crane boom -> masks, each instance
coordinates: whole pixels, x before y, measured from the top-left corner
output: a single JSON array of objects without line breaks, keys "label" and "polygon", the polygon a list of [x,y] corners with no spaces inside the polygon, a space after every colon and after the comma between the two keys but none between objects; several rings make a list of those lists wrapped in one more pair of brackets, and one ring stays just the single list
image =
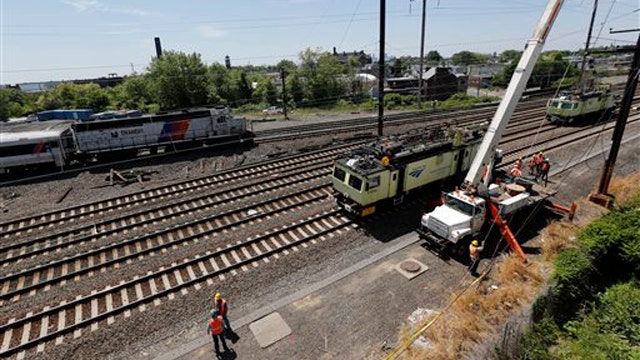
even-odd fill
[{"label": "crane boom", "polygon": [[476,189],[486,166],[492,167],[495,150],[521,96],[529,79],[535,64],[538,59],[547,36],[559,12],[564,0],[550,0],[547,5],[540,21],[531,39],[527,41],[524,53],[521,57],[508,86],[504,97],[499,105],[476,155],[462,185],[462,189]]}]

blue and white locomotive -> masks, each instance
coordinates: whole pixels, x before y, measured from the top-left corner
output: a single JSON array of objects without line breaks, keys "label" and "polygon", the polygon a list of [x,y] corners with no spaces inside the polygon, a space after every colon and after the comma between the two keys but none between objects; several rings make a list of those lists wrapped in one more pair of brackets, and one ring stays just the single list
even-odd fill
[{"label": "blue and white locomotive", "polygon": [[[182,147],[216,143],[237,143],[251,140],[253,134],[247,130],[246,119],[239,117],[234,117],[227,107],[193,109],[105,120],[56,122],[56,120],[36,124],[29,130],[25,130],[27,123],[20,127],[7,125],[0,132],[0,173],[18,169],[48,166],[63,168],[73,162],[83,162],[93,158],[107,156],[135,156],[139,150],[147,149],[153,154],[160,147],[164,147],[166,153]],[[55,130],[48,129],[57,126]],[[39,130],[45,128],[50,130]]]}]

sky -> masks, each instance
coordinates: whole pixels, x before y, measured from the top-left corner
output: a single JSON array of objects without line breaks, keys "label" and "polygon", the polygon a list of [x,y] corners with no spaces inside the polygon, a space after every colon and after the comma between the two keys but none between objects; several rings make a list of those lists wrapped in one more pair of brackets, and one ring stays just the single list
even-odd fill
[{"label": "sky", "polygon": [[[162,49],[201,54],[204,63],[224,63],[225,54],[230,56],[232,65],[256,65],[275,64],[282,59],[298,60],[298,54],[308,48],[326,51],[363,51],[377,58],[379,53],[379,0],[126,0],[0,0],[0,84],[101,77],[113,73],[120,75],[144,72],[155,52],[154,37],[161,37]],[[537,24],[546,4],[547,0],[427,0],[425,54],[433,49],[446,57],[463,50],[485,53],[499,52],[509,49],[521,50]],[[386,0],[386,56],[419,56],[422,0]],[[639,33],[609,34],[610,29],[619,30],[640,28],[640,0],[600,0],[591,45],[634,45]],[[557,49],[576,50],[584,46],[593,4],[592,0],[566,0],[545,45],[545,50]]]}]

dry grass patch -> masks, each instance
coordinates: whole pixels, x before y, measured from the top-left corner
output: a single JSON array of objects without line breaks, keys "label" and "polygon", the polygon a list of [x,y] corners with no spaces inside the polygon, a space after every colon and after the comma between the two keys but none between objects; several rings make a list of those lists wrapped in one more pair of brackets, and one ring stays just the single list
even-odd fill
[{"label": "dry grass patch", "polygon": [[541,252],[543,261],[548,262],[552,261],[559,252],[566,249],[578,247],[576,237],[580,229],[579,227],[572,223],[564,221],[560,222],[555,222],[546,227],[541,233],[541,237],[542,247]]},{"label": "dry grass patch", "polygon": [[632,202],[634,199],[637,200],[639,196],[638,193],[638,185],[640,182],[640,173],[636,173],[624,177],[624,178],[617,177],[612,179],[609,188],[610,193],[616,195],[616,203],[620,205],[626,205]]},{"label": "dry grass patch", "polygon": [[[423,349],[409,348],[404,357],[412,359],[431,359],[448,360],[459,359],[461,355],[470,352],[488,337],[496,332],[498,327],[508,318],[515,309],[526,303],[530,302],[537,293],[545,280],[539,265],[535,262],[525,263],[513,253],[501,257],[495,269],[494,279],[472,286],[454,302],[438,321],[433,324],[423,335],[434,345],[431,349]],[[406,340],[411,335],[404,332],[402,338]],[[453,294],[449,302],[453,301],[457,294]],[[426,319],[423,325],[428,323],[431,319]]]}]

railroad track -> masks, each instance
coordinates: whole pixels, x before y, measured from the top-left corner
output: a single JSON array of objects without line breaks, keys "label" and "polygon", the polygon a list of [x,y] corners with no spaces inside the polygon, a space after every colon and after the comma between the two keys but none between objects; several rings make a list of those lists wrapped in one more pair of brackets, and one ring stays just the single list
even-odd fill
[{"label": "railroad track", "polygon": [[[201,177],[196,179],[179,182],[169,186],[146,190],[118,197],[53,211],[31,217],[26,217],[5,222],[0,224],[0,239],[16,238],[37,232],[50,231],[55,227],[61,227],[68,223],[84,219],[96,218],[110,212],[113,212],[156,201],[165,200],[190,193],[208,187],[216,186],[220,181],[229,182],[269,171],[274,172],[277,164],[283,164],[290,160],[288,164],[295,164],[305,158],[311,159],[329,151],[333,156],[358,144],[340,145],[327,150],[313,152],[270,161],[259,164],[246,165],[240,168],[218,173],[212,176]],[[478,118],[483,118],[484,114],[471,116],[463,116],[455,121],[461,125],[479,121]],[[531,112],[540,112],[539,110],[526,110],[517,117],[531,116]],[[17,247],[13,245],[0,248],[0,252],[7,251]]]},{"label": "railroad track", "polygon": [[[377,117],[372,116],[370,117],[353,119],[346,121],[342,120],[308,125],[293,126],[284,128],[258,131],[254,140],[258,143],[294,139],[301,136],[320,135],[325,135],[329,132],[332,134],[359,131],[368,131],[373,135],[377,134]],[[455,121],[465,121],[466,118],[471,117],[475,118],[492,116],[495,111],[496,105],[493,103],[474,108],[473,111],[459,109],[435,112],[427,112],[423,111],[390,115],[385,116],[384,124],[386,128],[425,122],[434,123],[446,121],[451,121],[451,118],[455,118]],[[518,104],[518,112],[522,112],[533,109],[539,110],[547,100],[533,100],[532,101],[524,102]]]},{"label": "railroad track", "polygon": [[[112,324],[118,317],[128,317],[137,311],[144,311],[165,301],[188,293],[191,286],[196,289],[235,272],[247,271],[262,261],[268,262],[270,257],[275,258],[322,239],[357,226],[333,210],[307,219],[234,244],[178,261],[142,275],[134,275],[118,284],[111,284],[102,289],[92,289],[58,304],[26,309],[24,313],[18,314],[1,326],[0,356],[11,356],[17,353],[18,358],[26,356],[28,351],[43,351],[50,342],[60,343],[67,336],[79,337],[102,326]],[[301,207],[326,201],[328,192],[328,182],[316,184],[315,188],[302,190],[289,195],[289,201],[284,198],[272,199],[206,217],[194,222],[156,231],[139,238],[134,238],[80,254],[68,261],[62,260],[30,269],[31,273],[10,274],[0,279],[0,305],[24,300],[38,292],[72,279],[76,281],[134,259],[138,260],[158,254],[178,245],[212,240],[217,234],[226,229],[237,228],[252,221],[266,221],[282,212],[295,211]],[[506,143],[522,142],[524,129],[513,129],[513,140],[505,137]],[[592,136],[603,129],[587,128],[582,130],[581,138]],[[506,154],[512,156],[527,149],[515,147]],[[545,144],[536,144],[548,149],[554,139],[550,138]],[[564,142],[577,141],[579,131],[575,131],[573,139]],[[256,215],[247,216],[250,210],[258,211]],[[30,249],[20,249],[15,255]]]},{"label": "railroad track", "polygon": [[[136,192],[131,194],[49,212],[35,216],[13,220],[0,224],[0,239],[16,238],[22,235],[36,232],[51,231],[55,227],[61,227],[84,218],[96,218],[110,212],[114,212],[140,205],[144,205],[153,202],[158,202],[204,190],[206,188],[218,187],[222,183],[226,183],[277,174],[278,172],[287,170],[318,158],[331,158],[342,152],[354,147],[354,143],[334,147],[330,149],[269,161],[259,164],[253,164],[203,177],[181,182],[158,188]],[[0,247],[0,253],[16,247],[12,245]]]},{"label": "railroad track", "polygon": [[250,225],[256,221],[271,217],[276,217],[304,206],[309,206],[327,200],[331,192],[330,183],[324,183],[274,199],[270,199],[213,215],[209,215],[191,223],[171,227],[113,243],[94,249],[69,256],[18,272],[0,277],[0,307],[8,302],[15,302],[26,296],[35,295],[37,290],[43,289],[46,291],[55,286],[64,285],[68,280],[81,281],[86,277],[120,267],[120,265],[132,260],[140,260],[151,254],[165,252],[175,246],[188,246],[190,242],[205,241],[219,235],[224,231],[230,231],[234,228]]},{"label": "railroad track", "polygon": [[260,261],[269,262],[269,256],[278,257],[292,251],[298,251],[298,247],[306,247],[330,237],[338,235],[354,226],[353,220],[346,217],[337,209],[300,221],[253,238],[238,242],[225,248],[220,248],[178,263],[173,264],[142,276],[135,276],[114,286],[107,286],[101,290],[94,290],[91,294],[78,296],[71,301],[63,301],[58,305],[27,313],[24,317],[10,319],[6,324],[0,326],[0,331],[3,335],[0,345],[0,356],[5,357],[18,354],[17,358],[24,358],[27,349],[36,348],[36,352],[44,351],[46,343],[53,341],[57,344],[61,343],[64,337],[70,334],[75,338],[82,336],[83,331],[95,331],[101,326],[113,324],[117,316],[130,317],[134,311],[145,311],[148,307],[160,305],[165,299],[172,300],[178,295],[186,295],[191,287],[198,289],[207,283],[212,284],[215,278],[223,279],[230,274],[240,271],[247,271],[252,267],[257,267]]}]

